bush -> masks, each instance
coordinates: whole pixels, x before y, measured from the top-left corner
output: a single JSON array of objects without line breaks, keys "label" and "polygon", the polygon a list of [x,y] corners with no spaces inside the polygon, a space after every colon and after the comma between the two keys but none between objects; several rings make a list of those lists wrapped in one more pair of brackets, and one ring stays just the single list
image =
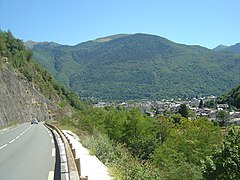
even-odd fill
[{"label": "bush", "polygon": [[115,179],[124,180],[135,180],[156,179],[161,179],[160,171],[156,168],[147,163],[144,165],[140,163],[137,159],[133,157],[129,151],[124,146],[109,139],[107,135],[102,134],[98,132],[96,134],[96,132],[91,136],[85,136],[82,143],[88,148],[89,148],[91,152],[95,154],[104,164],[110,168],[110,171],[113,175]]},{"label": "bush", "polygon": [[222,144],[222,147],[214,152],[212,155],[207,157],[203,162],[203,175],[204,179],[209,179],[207,180],[216,179],[222,179],[235,180],[240,179],[240,135],[239,128],[231,128],[228,133],[226,139]]}]

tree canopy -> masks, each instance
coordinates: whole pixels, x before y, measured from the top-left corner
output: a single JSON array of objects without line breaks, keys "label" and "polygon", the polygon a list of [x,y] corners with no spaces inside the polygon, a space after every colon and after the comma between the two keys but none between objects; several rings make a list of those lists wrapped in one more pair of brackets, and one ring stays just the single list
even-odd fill
[{"label": "tree canopy", "polygon": [[240,133],[239,128],[230,128],[227,135],[226,139],[222,144],[221,148],[216,150],[209,156],[203,161],[203,177],[208,180],[215,179],[223,179],[236,180],[240,178],[240,170],[239,172],[240,166]]}]

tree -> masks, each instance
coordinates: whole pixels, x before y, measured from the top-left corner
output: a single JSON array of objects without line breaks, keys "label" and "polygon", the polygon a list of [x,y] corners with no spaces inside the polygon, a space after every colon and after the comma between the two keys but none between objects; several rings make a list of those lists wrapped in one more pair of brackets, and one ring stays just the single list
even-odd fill
[{"label": "tree", "polygon": [[185,105],[187,104],[181,104],[180,107],[179,111],[177,112],[180,113],[183,117],[188,118],[189,114],[189,110],[187,106]]},{"label": "tree", "polygon": [[202,108],[203,106],[203,100],[201,99],[199,103],[199,108]]},{"label": "tree", "polygon": [[161,145],[157,147],[151,155],[151,159],[154,164],[162,169],[168,172],[168,177],[162,179],[201,179],[201,171],[199,167],[201,167],[201,159],[207,156],[211,155],[216,146],[220,144],[220,139],[222,139],[222,135],[219,127],[215,125],[206,118],[199,118],[195,120],[189,120],[185,118],[182,118],[181,123],[177,126],[172,127],[167,125],[166,130],[171,131],[166,134],[167,136],[165,141]]},{"label": "tree", "polygon": [[216,118],[216,119],[219,124],[219,126],[223,127],[221,126],[227,126],[228,125],[230,120],[229,113],[223,110],[221,110],[217,113]]},{"label": "tree", "polygon": [[216,102],[213,100],[209,100],[204,103],[204,107],[211,108],[216,108]]},{"label": "tree", "polygon": [[222,146],[220,150],[216,150],[212,155],[207,157],[203,162],[203,171],[202,169],[204,179],[210,180],[213,179],[227,179],[232,180],[239,179],[240,177],[240,170],[239,172],[240,166],[240,135],[239,128],[231,128],[228,133],[226,139],[222,144]]},{"label": "tree", "polygon": [[[240,108],[240,93],[239,93],[238,93],[235,98],[234,100],[234,104],[233,104],[236,108]],[[238,91],[240,92],[240,90]]]}]

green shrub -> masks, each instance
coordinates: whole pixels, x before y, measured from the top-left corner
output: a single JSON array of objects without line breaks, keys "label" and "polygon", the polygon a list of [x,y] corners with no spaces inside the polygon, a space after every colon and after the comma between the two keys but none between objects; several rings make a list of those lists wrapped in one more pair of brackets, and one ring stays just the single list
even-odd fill
[{"label": "green shrub", "polygon": [[107,135],[102,134],[98,132],[96,134],[96,132],[91,136],[86,136],[83,141],[83,144],[102,161],[105,165],[109,167],[110,169],[111,174],[113,175],[115,179],[124,180],[132,180],[161,179],[160,171],[156,168],[147,163],[143,165],[143,164],[138,161],[138,159],[131,155],[131,153],[124,146],[124,145],[117,143],[109,139]]}]

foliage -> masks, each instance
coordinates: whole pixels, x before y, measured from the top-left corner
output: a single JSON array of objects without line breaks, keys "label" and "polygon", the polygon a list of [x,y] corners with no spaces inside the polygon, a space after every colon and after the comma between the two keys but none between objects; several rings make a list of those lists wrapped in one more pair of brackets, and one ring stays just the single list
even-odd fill
[{"label": "foliage", "polygon": [[154,167],[149,164],[145,164],[145,165],[140,164],[136,158],[135,159],[124,146],[109,139],[106,135],[99,133],[95,133],[91,136],[90,136],[83,138],[83,144],[87,147],[106,165],[110,168],[111,175],[112,173],[114,177],[114,179],[121,180],[126,180],[131,179],[135,180],[156,179],[161,179],[160,176],[161,178],[160,172]]},{"label": "foliage", "polygon": [[107,134],[111,139],[121,143],[126,144],[133,154],[143,159],[147,158],[149,154],[151,154],[154,148],[158,145],[159,141],[158,136],[159,136],[155,130],[154,122],[152,118],[144,117],[139,110],[135,109],[128,111],[124,109],[116,109],[112,108],[107,110],[105,109],[96,109],[90,108],[87,110],[83,112],[85,113],[79,112],[75,117],[76,119],[79,118],[78,126],[81,127],[91,133],[96,129],[102,133]]},{"label": "foliage", "polygon": [[[177,179],[179,176],[182,179],[201,179],[201,165],[200,161],[206,156],[210,155],[220,143],[222,138],[220,128],[204,118],[198,118],[195,120],[190,120],[183,118],[180,114],[172,115],[168,118],[160,115],[157,119],[145,116],[137,109],[127,110],[122,107],[93,108],[89,107],[82,111],[77,111],[71,120],[75,127],[86,131],[93,136],[88,143],[92,144],[87,146],[92,148],[94,153],[107,164],[110,163],[110,167],[123,170],[128,174],[124,179],[141,179],[153,173],[156,177],[163,179]],[[127,161],[117,150],[121,147],[126,148],[132,157],[131,159],[128,155]],[[125,159],[124,162],[129,164],[122,164],[121,159]],[[173,120],[180,118],[180,120],[176,122]],[[140,165],[141,161],[145,165]],[[111,164],[113,161],[115,165]]]},{"label": "foliage", "polygon": [[187,106],[185,105],[187,104],[181,104],[179,109],[178,113],[182,115],[183,117],[188,118],[189,114],[189,110]]},{"label": "foliage", "polygon": [[177,114],[173,114],[169,117],[171,118],[173,123],[177,123],[180,124],[181,122],[182,115],[178,113]]},{"label": "foliage", "polygon": [[217,101],[220,103],[228,103],[228,104],[233,106],[239,109],[240,109],[240,85],[237,86],[229,91],[230,92],[225,93],[218,98]]},{"label": "foliage", "polygon": [[203,162],[203,175],[204,179],[214,179],[218,180],[223,179],[236,180],[240,178],[240,170],[239,172],[240,166],[240,135],[239,128],[231,128],[228,132],[226,139],[222,144],[222,147],[219,149],[214,151],[212,155],[207,157]]},{"label": "foliage", "polygon": [[[193,120],[182,119],[180,125],[172,128],[170,134],[168,138],[162,145],[155,149],[155,150],[151,157],[152,161],[158,166],[162,169],[164,169],[165,175],[168,179],[201,179],[200,166],[200,162],[205,156],[210,154],[221,139],[221,135],[218,127],[216,127],[210,122],[206,119],[199,119],[192,121]],[[187,168],[187,171],[183,170]]]},{"label": "foliage", "polygon": [[216,119],[219,124],[219,126],[224,127],[222,126],[227,126],[229,124],[230,118],[229,112],[223,111],[225,110],[220,110],[216,115]]},{"label": "foliage", "polygon": [[240,55],[228,52],[215,52],[199,46],[188,46],[175,43],[161,37],[157,36],[142,34],[133,34],[135,35],[121,36],[107,42],[95,41],[90,41],[73,46],[67,46],[57,45],[53,43],[41,43],[34,46],[32,50],[35,60],[42,64],[59,82],[71,87],[74,90],[83,98],[117,99],[121,100],[138,99],[157,99],[173,97],[194,97],[200,94],[210,95],[211,94],[218,95],[229,89],[239,83],[240,76],[239,72],[240,64]]},{"label": "foliage", "polygon": [[209,100],[204,103],[204,107],[211,108],[216,108],[216,101],[214,100]]}]

